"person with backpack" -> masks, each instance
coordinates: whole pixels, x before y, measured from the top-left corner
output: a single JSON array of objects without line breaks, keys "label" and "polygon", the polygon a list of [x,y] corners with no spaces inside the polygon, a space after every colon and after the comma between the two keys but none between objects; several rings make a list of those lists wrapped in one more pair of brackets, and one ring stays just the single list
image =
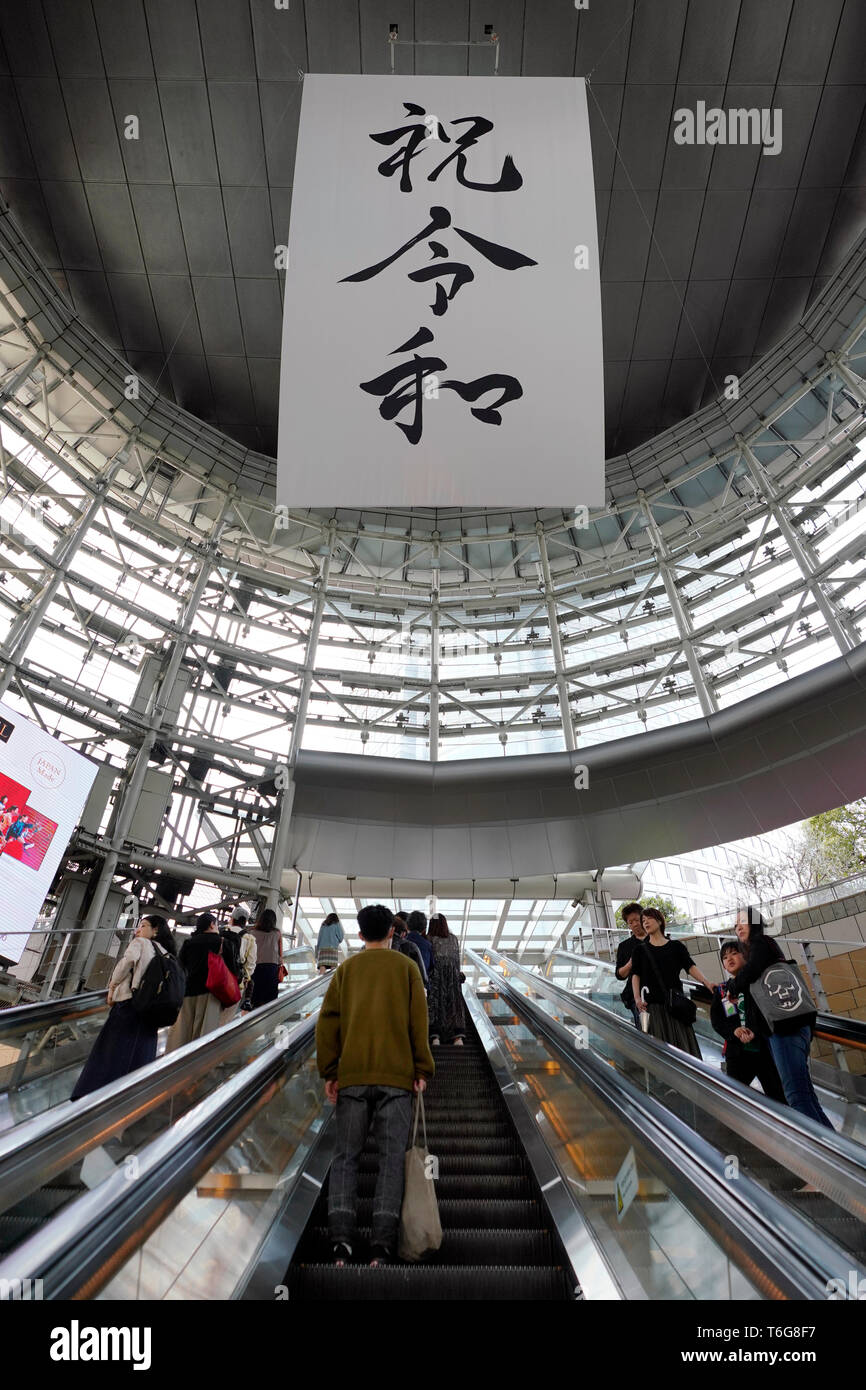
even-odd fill
[{"label": "person with backpack", "polygon": [[230,971],[231,956],[227,957],[225,944],[219,934],[215,917],[208,911],[197,916],[193,933],[183,941],[178,956],[179,961],[186,973],[186,990],[181,1012],[168,1037],[166,1052],[170,1052],[219,1028],[222,1009],[220,999],[208,989],[209,956],[212,952],[222,954]]},{"label": "person with backpack", "polygon": [[[827,1128],[834,1128],[821,1106],[813,1085],[809,1068],[809,1055],[817,1012],[810,997],[803,1001],[795,1016],[776,1021],[770,1026],[758,1007],[753,1014],[761,1036],[766,1039],[789,1106]],[[751,998],[751,986],[756,985],[771,968],[786,960],[777,942],[765,934],[766,924],[758,908],[749,907],[738,910],[735,934],[745,953],[745,962],[726,984],[726,993],[734,1001],[745,992],[748,1006]]]},{"label": "person with backpack", "polygon": [[109,983],[108,1000],[110,1011],[71,1094],[71,1099],[76,1100],[154,1061],[156,1056],[159,1023],[138,1011],[134,999],[158,953],[168,956],[177,968],[175,943],[165,917],[151,914],[140,919],[133,939],[115,967]]},{"label": "person with backpack", "polygon": [[393,934],[391,940],[391,949],[399,951],[415,962],[419,970],[426,993],[429,983],[427,973],[423,958],[417,946],[408,939],[408,927],[406,921],[401,914],[393,914]]},{"label": "person with backpack", "polygon": [[417,947],[422,957],[429,982],[435,967],[433,948],[426,934],[427,930],[427,919],[424,913],[419,910],[412,910],[409,915],[407,922],[408,928],[407,940]]},{"label": "person with backpack", "polygon": [[237,1016],[255,968],[257,950],[255,940],[250,933],[246,931],[247,915],[242,909],[236,909],[232,916],[230,924],[220,929],[220,935],[225,943],[224,953],[227,966],[238,982],[240,998],[236,1003],[228,1005],[221,1011],[220,1026],[232,1020]]}]

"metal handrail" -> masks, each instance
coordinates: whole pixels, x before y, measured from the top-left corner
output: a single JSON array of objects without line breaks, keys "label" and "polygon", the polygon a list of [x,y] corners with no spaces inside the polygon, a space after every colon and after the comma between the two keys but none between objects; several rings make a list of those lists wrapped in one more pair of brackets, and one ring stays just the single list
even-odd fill
[{"label": "metal handrail", "polygon": [[735,1263],[742,1264],[744,1251],[768,1281],[770,1297],[825,1299],[828,1281],[854,1262],[852,1255],[744,1173],[735,1184],[726,1179],[726,1157],[690,1127],[616,1071],[578,1046],[568,1029],[523,995],[487,956],[468,949],[467,955],[483,974],[493,975],[495,986],[527,1021],[532,1030],[550,1044],[575,1075],[601,1099],[633,1136],[663,1164],[671,1191],[685,1199],[685,1205],[698,1205],[717,1242]]},{"label": "metal handrail", "polygon": [[[0,1010],[0,1043],[8,1041],[9,1037],[39,1027],[48,1027],[83,1018],[107,1006],[107,990],[98,990],[27,1003]],[[299,955],[314,955],[310,948],[298,947],[285,950],[284,959]]]},{"label": "metal handrail", "polygon": [[487,963],[501,974],[502,967],[490,959],[496,955],[509,974],[523,978],[537,991],[592,1026],[593,1030],[633,1061],[648,1070],[786,1168],[819,1187],[827,1196],[862,1221],[866,1221],[866,1149],[846,1136],[824,1128],[815,1121],[734,1082],[701,1061],[613,1018],[609,1011],[585,998],[550,982],[490,948],[485,954]]},{"label": "metal handrail", "polygon": [[17,1280],[36,1277],[43,1281],[43,1296],[52,1300],[91,1299],[113,1276],[266,1103],[276,1094],[288,1065],[312,1042],[317,1018],[313,1016],[297,1025],[284,1041],[272,1047],[211,1094],[137,1154],[137,1179],[131,1183],[122,1169],[69,1204],[0,1263],[0,1288],[6,1289]]},{"label": "metal handrail", "polygon": [[83,1018],[98,1012],[107,1006],[107,990],[92,991],[60,998],[23,1004],[0,1011],[0,1042],[7,1042],[10,1038],[38,1027],[48,1027]]},{"label": "metal handrail", "polygon": [[238,1052],[248,1037],[279,1023],[280,1016],[313,999],[326,990],[330,977],[319,976],[239,1018],[116,1082],[77,1101],[66,1101],[0,1135],[0,1190],[5,1210],[81,1158],[96,1141],[102,1142],[154,1108]]}]

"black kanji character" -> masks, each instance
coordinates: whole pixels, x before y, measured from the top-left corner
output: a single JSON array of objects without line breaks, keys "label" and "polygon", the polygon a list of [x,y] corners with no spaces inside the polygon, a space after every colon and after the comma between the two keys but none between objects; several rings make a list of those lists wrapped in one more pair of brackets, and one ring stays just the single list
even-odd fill
[{"label": "black kanji character", "polygon": [[[428,181],[435,181],[442,170],[453,160],[457,161],[456,174],[458,182],[471,190],[496,192],[515,191],[522,186],[523,180],[510,154],[505,157],[499,179],[494,183],[475,182],[466,178],[466,150],[477,144],[479,137],[493,130],[493,123],[479,115],[454,119],[452,125],[466,124],[470,128],[458,136],[456,142],[457,148],[428,175]],[[444,143],[453,143],[436,117],[428,117],[424,120],[369,136],[379,144],[395,144],[403,135],[408,137],[406,144],[378,166],[378,172],[389,178],[401,168],[400,189],[404,192],[412,192],[410,163],[420,152],[420,145],[430,142],[429,122],[436,121],[438,140]],[[425,116],[424,108],[407,101],[403,106],[408,115]]]}]

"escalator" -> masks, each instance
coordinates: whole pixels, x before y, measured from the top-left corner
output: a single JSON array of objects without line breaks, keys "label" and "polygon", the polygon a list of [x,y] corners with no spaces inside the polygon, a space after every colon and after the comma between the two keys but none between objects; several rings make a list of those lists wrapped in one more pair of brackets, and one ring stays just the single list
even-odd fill
[{"label": "escalator", "polygon": [[[845,1173],[853,1179],[860,1168],[866,1174],[866,1149],[846,1135],[828,1132],[763,1096],[762,1092],[732,1082],[708,1065],[639,1033],[629,1021],[596,1002],[559,986],[490,949],[484,955],[495,979],[502,980],[505,989],[524,993],[583,1039],[619,1071],[722,1152],[736,1156],[738,1169],[751,1174],[764,1188],[840,1244],[857,1261],[866,1262],[866,1204],[846,1182]],[[804,1128],[814,1136],[805,1146],[799,1132]],[[863,1115],[852,1127],[863,1133]],[[815,1164],[822,1172],[816,1182]],[[850,1101],[849,1110],[861,1109]]]},{"label": "escalator", "polygon": [[[155,1064],[74,1103],[58,1097],[57,1103],[0,1134],[0,1253],[7,1252],[119,1166],[190,1110],[210,1092],[267,1049],[293,1023],[316,1011],[325,985],[317,975],[305,985],[287,983],[275,1002],[238,1018],[201,1039],[158,1060]],[[67,1093],[74,1082],[65,1073],[79,1074],[77,1065],[63,1067]],[[308,959],[295,973],[313,968]]]},{"label": "escalator", "polygon": [[[0,1009],[0,1134],[68,1100],[79,1074],[108,1013],[107,991],[101,990]],[[314,953],[302,947],[285,951],[287,977],[283,989],[290,989],[315,975]],[[162,1034],[159,1050],[165,1045]]]},{"label": "escalator", "polygon": [[[866,1124],[862,1119],[866,1105],[866,1021],[818,1011],[811,1060],[812,1075],[824,1109],[840,1121],[838,1127],[866,1141]],[[572,993],[583,995],[611,1011],[619,1021],[629,1020],[620,998],[624,982],[616,979],[613,965],[606,961],[556,949],[538,970],[544,978]],[[694,1026],[703,1058],[720,1068],[722,1063],[722,1043],[709,1021],[708,998],[704,989],[686,980],[683,985],[697,1006],[697,1018]],[[850,1102],[855,1103],[853,1113],[846,1114]]]},{"label": "escalator", "polygon": [[321,1192],[289,1272],[288,1283],[291,1300],[474,1299],[566,1300],[574,1295],[566,1271],[567,1262],[520,1141],[475,1031],[462,1046],[441,1046],[435,1049],[436,1073],[425,1096],[429,1150],[438,1160],[437,1194],[443,1233],[442,1246],[433,1260],[417,1265],[400,1264],[374,1269],[367,1267],[372,1201],[376,1170],[375,1145],[369,1140],[361,1162],[359,1189],[359,1246],[354,1264],[341,1269],[334,1268],[327,1228],[327,1188]]},{"label": "escalator", "polygon": [[[465,996],[472,1031],[464,1049],[440,1047],[429,1095],[428,1145],[440,1164],[437,1191],[445,1234],[440,1252],[422,1264],[370,1270],[364,1262],[338,1271],[327,1262],[326,1195],[334,1125],[314,1063],[315,1012],[259,1039],[259,1050],[213,1087],[213,1053],[183,1049],[193,1100],[176,1121],[130,1149],[126,1162],[26,1234],[0,1264],[0,1278],[42,1278],[45,1299],[321,1300],[500,1299],[823,1299],[830,1279],[866,1276],[856,1235],[810,1219],[809,1207],[788,1201],[783,1188],[809,1180],[862,1230],[866,1201],[862,1151],[842,1137],[822,1139],[807,1122],[770,1113],[717,1076],[724,1128],[716,1145],[696,1124],[700,1087],[711,1082],[697,1072],[678,1086],[680,1055],[630,1030],[644,1066],[611,1064],[609,1038],[589,1047],[564,1021],[564,1002],[542,1001],[505,958],[486,960],[469,952]],[[57,1174],[63,1146],[50,1126],[27,1155],[36,1172]],[[368,1238],[375,1156],[369,1146],[362,1162],[360,1220]],[[100,1123],[122,1126],[109,1095]],[[728,1169],[732,1152],[742,1160],[736,1182]],[[766,1159],[777,1174],[779,1187],[758,1166]],[[628,1202],[622,1196],[627,1171],[635,1176]]]}]

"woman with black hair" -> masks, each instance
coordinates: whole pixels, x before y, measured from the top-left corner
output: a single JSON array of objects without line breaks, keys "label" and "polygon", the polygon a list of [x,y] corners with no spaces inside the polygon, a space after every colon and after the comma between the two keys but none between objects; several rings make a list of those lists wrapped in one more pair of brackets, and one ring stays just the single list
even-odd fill
[{"label": "woman with black hair", "polygon": [[78,1099],[154,1061],[157,1050],[157,1028],[143,1020],[133,1005],[132,996],[140,984],[156,950],[162,950],[171,955],[176,955],[175,943],[165,917],[150,915],[140,919],[133,939],[116,965],[109,981],[108,996],[110,1011],[71,1094],[71,1099]]},{"label": "woman with black hair", "polygon": [[219,934],[216,919],[210,912],[204,912],[197,917],[193,933],[183,941],[177,958],[187,975],[185,996],[181,1011],[168,1036],[165,1052],[170,1052],[215,1030],[220,1024],[222,1005],[219,999],[207,989],[209,954],[224,951],[223,941]]},{"label": "woman with black hair", "polygon": [[672,1012],[672,995],[682,996],[684,1010],[688,1008],[687,998],[681,990],[680,975],[684,971],[697,980],[712,994],[713,987],[696,966],[683,942],[669,940],[665,934],[666,921],[662,912],[653,907],[642,911],[642,924],[647,934],[644,940],[637,943],[632,958],[631,978],[634,1000],[639,1013],[649,1012],[649,1034],[659,1040],[667,1042],[698,1058],[701,1054],[692,1024]]},{"label": "woman with black hair", "polygon": [[462,1046],[466,1031],[464,1007],[461,988],[460,953],[457,938],[450,933],[445,915],[440,913],[431,917],[428,928],[428,939],[432,954],[432,968],[429,975],[428,1004],[431,1046],[440,1045],[440,1040]]},{"label": "woman with black hair", "polygon": [[276,912],[271,909],[264,909],[260,913],[251,932],[257,946],[256,965],[253,975],[251,1008],[259,1007],[276,999],[278,992],[280,969],[283,963],[282,933],[278,930]]},{"label": "woman with black hair", "polygon": [[[766,1038],[789,1106],[825,1127],[834,1129],[822,1108],[814,1089],[809,1069],[809,1054],[817,1011],[777,1021],[771,1031],[759,1009],[754,1009],[754,1016],[762,1036]],[[761,978],[771,965],[784,960],[783,954],[776,941],[765,934],[766,923],[758,909],[750,907],[738,910],[735,933],[746,954],[745,964],[727,984],[727,993],[736,1000],[742,992],[749,996],[749,987]]]}]

